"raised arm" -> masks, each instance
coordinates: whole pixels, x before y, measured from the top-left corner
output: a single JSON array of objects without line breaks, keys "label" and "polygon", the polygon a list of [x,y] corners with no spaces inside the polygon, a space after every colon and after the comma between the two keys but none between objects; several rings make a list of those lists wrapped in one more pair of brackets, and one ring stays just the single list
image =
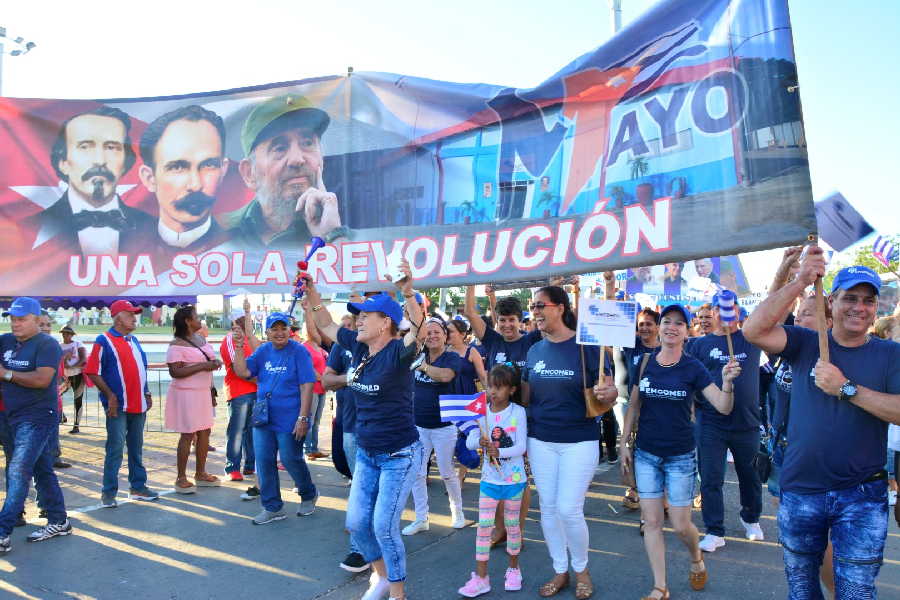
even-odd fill
[{"label": "raised arm", "polygon": [[473,366],[484,390],[488,388],[487,373],[482,356],[478,352],[473,349],[469,354],[469,359]]},{"label": "raised arm", "polygon": [[329,311],[325,309],[321,303],[321,297],[311,277],[305,273],[304,280],[305,278],[306,293],[315,325],[321,333],[333,340],[337,340],[337,334],[339,327],[334,322]]},{"label": "raised arm", "polygon": [[[777,269],[768,291],[769,296],[785,286],[796,273],[799,268],[799,261],[802,250],[802,246],[796,246],[785,249],[782,261]],[[793,303],[782,315],[780,322],[784,323],[793,308]]]},{"label": "raised arm", "polygon": [[478,312],[475,300],[475,286],[470,285],[466,287],[466,292],[464,308],[464,314],[471,323],[473,333],[477,339],[482,340],[487,328],[485,321]]},{"label": "raised arm", "polygon": [[308,297],[301,299],[301,305],[304,312],[304,318],[306,331],[308,340],[314,343],[318,346],[322,347],[322,338],[316,325],[311,308]]},{"label": "raised arm", "polygon": [[245,297],[243,304],[244,316],[244,331],[245,337],[251,349],[251,352],[255,351],[262,343],[256,336],[253,330],[253,321],[251,313],[251,306],[248,299]]},{"label": "raised arm", "polygon": [[408,261],[404,259],[401,264],[401,270],[405,277],[400,282],[394,282],[396,286],[404,297],[407,317],[411,324],[410,331],[404,336],[403,340],[404,346],[410,346],[418,343],[418,339],[419,331],[424,321],[424,316],[422,309],[416,301],[413,286],[413,279]]}]

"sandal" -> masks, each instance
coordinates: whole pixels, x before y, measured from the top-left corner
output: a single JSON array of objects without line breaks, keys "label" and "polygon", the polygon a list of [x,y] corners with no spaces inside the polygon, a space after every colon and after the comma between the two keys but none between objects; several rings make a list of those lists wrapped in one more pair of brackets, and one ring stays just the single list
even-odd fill
[{"label": "sandal", "polygon": [[220,482],[219,478],[215,476],[208,473],[195,473],[195,482],[198,487],[212,487],[219,486]]},{"label": "sandal", "polygon": [[592,596],[594,592],[594,588],[592,583],[590,580],[586,582],[580,581],[576,582],[575,595],[576,600],[586,600]]},{"label": "sandal", "polygon": [[639,530],[639,535],[643,537],[645,533],[645,522],[642,518],[640,521]]},{"label": "sandal", "polygon": [[[702,571],[690,571],[689,576],[689,581],[691,588],[695,591],[703,590],[708,580],[708,572],[704,563],[704,567]],[[692,564],[697,565],[703,563],[702,557],[700,560],[692,561]]]},{"label": "sandal", "polygon": [[179,494],[191,494],[196,492],[195,485],[191,482],[185,477],[181,477],[176,479],[174,487],[175,492]]},{"label": "sandal", "polygon": [[658,598],[651,596],[644,596],[641,600],[669,600],[670,596],[668,588],[664,588],[654,587],[651,594],[657,591],[663,594]]},{"label": "sandal", "polygon": [[635,490],[631,488],[627,490],[627,491],[622,500],[622,504],[626,509],[634,511],[640,509],[640,501]]},{"label": "sandal", "polygon": [[[542,597],[550,597],[555,595],[567,587],[568,587],[570,582],[568,573],[563,574],[558,574],[551,580],[542,585],[539,589],[539,595]],[[565,577],[561,582],[556,579],[559,577]]]}]

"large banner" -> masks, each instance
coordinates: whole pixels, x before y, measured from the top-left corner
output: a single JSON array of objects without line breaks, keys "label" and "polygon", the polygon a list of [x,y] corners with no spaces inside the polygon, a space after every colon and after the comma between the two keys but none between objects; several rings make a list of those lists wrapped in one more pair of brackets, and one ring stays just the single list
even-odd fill
[{"label": "large banner", "polygon": [[4,252],[0,253],[0,294],[161,296],[285,291],[313,235],[328,242],[310,261],[309,270],[325,290],[385,288],[386,257],[398,248],[410,260],[418,287],[503,282],[688,261],[798,243],[815,231],[805,140],[786,0],[699,2],[663,2],[599,48],[581,56],[534,89],[451,83],[383,73],[355,73],[252,88],[170,97],[100,100],[0,99],[0,214]]}]

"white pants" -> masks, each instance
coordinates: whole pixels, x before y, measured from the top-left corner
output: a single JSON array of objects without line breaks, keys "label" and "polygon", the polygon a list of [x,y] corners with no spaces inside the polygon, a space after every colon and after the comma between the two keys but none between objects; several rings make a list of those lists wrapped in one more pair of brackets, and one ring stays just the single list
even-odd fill
[{"label": "white pants", "polygon": [[449,495],[452,510],[462,510],[461,486],[453,467],[453,458],[457,436],[457,428],[453,425],[434,429],[429,429],[418,427],[419,437],[424,449],[422,465],[412,487],[412,493],[416,516],[416,520],[427,520],[429,511],[426,481],[429,460],[433,449],[435,454],[439,472]]},{"label": "white pants", "polygon": [[562,443],[544,442],[529,436],[527,451],[539,498],[542,530],[556,573],[560,574],[568,572],[568,553],[571,557],[571,566],[577,573],[587,568],[589,539],[588,529],[584,516],[584,499],[599,460],[599,445],[597,441],[588,441],[573,443]]}]

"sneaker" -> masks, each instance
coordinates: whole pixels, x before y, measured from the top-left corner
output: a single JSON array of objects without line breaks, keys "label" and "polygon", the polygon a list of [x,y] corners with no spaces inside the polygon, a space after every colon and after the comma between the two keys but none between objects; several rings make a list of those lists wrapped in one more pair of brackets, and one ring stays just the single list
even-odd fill
[{"label": "sneaker", "polygon": [[507,591],[519,591],[522,587],[522,578],[520,568],[506,568],[504,588]]},{"label": "sneaker", "polygon": [[317,501],[319,497],[318,491],[315,496],[308,500],[302,499],[298,508],[297,515],[301,517],[311,515],[315,510]]},{"label": "sneaker", "polygon": [[70,431],[69,433],[72,434],[79,434],[80,432],[79,426],[77,425],[75,425]]},{"label": "sneaker", "polygon": [[356,573],[362,572],[371,567],[370,563],[366,562],[362,555],[357,552],[350,552],[340,564],[340,568],[341,568],[349,572]]},{"label": "sneaker", "polygon": [[145,486],[145,487],[138,489],[131,489],[129,493],[131,499],[139,501],[155,501],[159,499],[159,494],[151,490]]},{"label": "sneaker", "polygon": [[466,525],[466,520],[464,512],[462,508],[451,507],[451,518],[452,520],[451,527],[455,529],[463,529]]},{"label": "sneaker", "polygon": [[282,462],[281,461],[277,461],[277,469],[281,471],[286,471],[286,469]]},{"label": "sneaker", "polygon": [[283,511],[271,512],[264,509],[251,520],[254,525],[261,525],[276,521],[285,519],[286,515]]},{"label": "sneaker", "polygon": [[241,494],[240,498],[245,501],[255,500],[259,498],[260,494],[259,490],[256,486],[252,486],[247,489],[247,491]]},{"label": "sneaker", "polygon": [[19,516],[14,526],[17,527],[21,527],[26,525],[27,523],[25,516],[25,512],[23,511],[22,511]]},{"label": "sneaker", "polygon": [[317,451],[312,452],[307,454],[307,458],[310,460],[315,460],[321,458],[326,458],[330,455],[329,454],[317,450]]},{"label": "sneaker", "polygon": [[489,576],[483,577],[479,577],[475,572],[471,572],[471,576],[468,582],[462,587],[458,589],[458,593],[463,597],[472,598],[488,593],[491,589],[489,581]]},{"label": "sneaker", "polygon": [[116,496],[109,494],[102,494],[101,499],[100,506],[103,508],[115,508],[118,506]]},{"label": "sneaker", "polygon": [[232,482],[239,482],[244,480],[243,476],[242,476],[241,472],[236,470],[237,471],[232,471],[228,474]]},{"label": "sneaker", "polygon": [[726,546],[724,537],[716,536],[708,533],[699,543],[699,548],[704,552],[712,553],[718,548]]},{"label": "sneaker", "polygon": [[764,541],[764,534],[761,528],[759,523],[749,523],[745,522],[741,518],[741,522],[744,528],[747,539],[751,541]]},{"label": "sneaker", "polygon": [[0,539],[0,553],[7,553],[11,551],[11,544],[10,537],[8,536]]},{"label": "sneaker", "polygon": [[428,531],[430,526],[428,520],[416,520],[402,529],[402,535],[411,536],[423,531]]},{"label": "sneaker", "polygon": [[373,570],[370,580],[369,587],[360,600],[383,600],[388,594],[390,587],[389,581],[385,578],[380,577],[377,572]]},{"label": "sneaker", "polygon": [[211,445],[209,445],[208,448],[208,452],[217,452],[217,448]]},{"label": "sneaker", "polygon": [[46,540],[53,537],[70,535],[72,533],[73,529],[67,518],[63,523],[53,524],[49,523],[45,526],[38,529],[31,533],[26,539],[27,542],[37,542]]},{"label": "sneaker", "polygon": [[245,476],[254,476],[255,474],[255,470],[251,469],[245,468],[242,473]]},{"label": "sneaker", "polygon": [[60,459],[58,459],[54,462],[53,467],[57,469],[61,469],[70,468],[72,465]]},{"label": "sneaker", "polygon": [[619,460],[619,459],[618,455],[612,455],[607,459],[607,463],[611,465],[613,464],[617,464]]}]

